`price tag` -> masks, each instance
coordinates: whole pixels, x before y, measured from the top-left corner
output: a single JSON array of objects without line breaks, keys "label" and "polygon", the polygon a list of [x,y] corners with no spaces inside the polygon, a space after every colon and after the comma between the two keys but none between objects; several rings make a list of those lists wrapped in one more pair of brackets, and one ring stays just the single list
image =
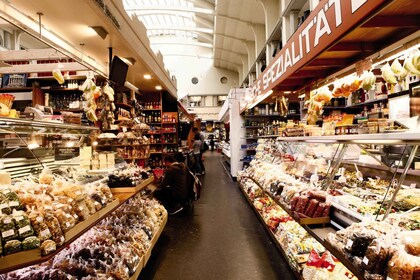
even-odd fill
[{"label": "price tag", "polygon": [[40,232],[40,235],[43,237],[49,236],[50,234],[50,232],[48,228]]},{"label": "price tag", "polygon": [[77,195],[81,195],[83,193],[80,191],[76,191],[75,194]]},{"label": "price tag", "polygon": [[5,224],[9,224],[13,221],[12,220],[8,218],[9,219],[4,219],[3,222]]},{"label": "price tag", "polygon": [[73,217],[69,214],[64,215],[67,217],[65,218],[71,218]]},{"label": "price tag", "polygon": [[365,265],[368,265],[369,261],[369,259],[365,256],[362,261]]},{"label": "price tag", "polygon": [[353,244],[353,242],[350,238],[347,242],[346,246],[347,248],[351,248]]},{"label": "price tag", "polygon": [[72,216],[77,220],[78,220],[78,216],[75,214]]},{"label": "price tag", "polygon": [[126,127],[122,127],[122,130],[124,133],[127,132],[127,128]]},{"label": "price tag", "polygon": [[14,218],[16,222],[17,221],[20,221],[24,219],[24,217],[23,216],[19,216]]},{"label": "price tag", "polygon": [[71,199],[70,197],[68,200],[69,203],[72,203],[73,201],[72,197]]},{"label": "price tag", "polygon": [[52,206],[48,205],[45,205],[44,208],[46,210],[52,210]]},{"label": "price tag", "polygon": [[81,206],[80,206],[77,208],[81,211],[83,211],[83,207]]},{"label": "price tag", "polygon": [[71,227],[71,224],[68,222],[66,222],[66,227],[69,228]]},{"label": "price tag", "polygon": [[22,234],[31,230],[30,226],[28,226],[30,225],[26,226],[22,228],[19,229],[19,234],[22,235]]},{"label": "price tag", "polygon": [[9,229],[11,230],[5,231],[2,233],[2,237],[5,238],[9,237],[15,234],[15,231],[13,229]]},{"label": "price tag", "polygon": [[36,220],[38,223],[42,223],[43,221],[43,217],[37,217]]},{"label": "price tag", "polygon": [[1,192],[3,192],[4,195],[5,193],[5,195],[10,193],[11,192],[10,189],[5,189]]},{"label": "price tag", "polygon": [[13,201],[9,202],[9,204],[10,207],[15,207],[19,206],[19,202],[17,201]]},{"label": "price tag", "polygon": [[4,203],[2,204],[0,204],[0,210],[1,210],[8,207],[8,204]]}]

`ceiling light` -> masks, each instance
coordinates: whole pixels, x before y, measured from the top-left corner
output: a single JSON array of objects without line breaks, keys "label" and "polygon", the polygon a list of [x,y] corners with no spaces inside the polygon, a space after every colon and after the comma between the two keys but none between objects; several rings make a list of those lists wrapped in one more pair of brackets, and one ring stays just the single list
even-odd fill
[{"label": "ceiling light", "polygon": [[157,89],[155,90],[162,90],[162,88],[163,87],[159,86],[154,87]]},{"label": "ceiling light", "polygon": [[91,28],[103,39],[105,39],[107,37],[108,33],[102,26],[90,26],[90,28]]},{"label": "ceiling light", "polygon": [[144,77],[144,79],[150,80],[152,78],[150,74],[146,74],[142,77]]}]

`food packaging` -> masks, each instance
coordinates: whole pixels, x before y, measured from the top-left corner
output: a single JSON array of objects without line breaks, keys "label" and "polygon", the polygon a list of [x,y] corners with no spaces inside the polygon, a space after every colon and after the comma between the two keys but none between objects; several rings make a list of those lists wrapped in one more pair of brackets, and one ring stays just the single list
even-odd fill
[{"label": "food packaging", "polygon": [[308,204],[305,210],[304,214],[309,217],[313,217],[314,214],[316,209],[317,209],[319,203],[318,200],[314,199],[311,199]]},{"label": "food packaging", "polygon": [[41,250],[41,255],[45,256],[46,255],[53,253],[55,250],[56,252],[56,243],[53,241],[51,240],[47,240],[42,243],[40,248]]},{"label": "food packaging", "polygon": [[44,217],[45,222],[48,227],[50,232],[52,236],[52,240],[59,246],[62,246],[60,245],[64,244],[65,239],[58,220],[53,214],[47,213]]},{"label": "food packaging", "polygon": [[52,237],[51,233],[47,225],[44,220],[44,216],[39,212],[34,210],[31,210],[28,216],[36,235],[39,239],[41,242],[46,240]]},{"label": "food packaging", "polygon": [[10,240],[6,242],[4,246],[4,254],[7,255],[19,252],[21,251],[21,242],[18,240]]},{"label": "food packaging", "polygon": [[15,223],[12,217],[10,216],[4,216],[0,218],[0,226],[1,240],[2,238],[3,242],[6,242],[10,240],[15,239],[18,237],[18,233],[15,227]]},{"label": "food packaging", "polygon": [[299,213],[303,213],[306,208],[307,204],[308,204],[309,198],[306,196],[300,196],[297,203],[294,211],[295,211]]},{"label": "food packaging", "polygon": [[33,236],[25,238],[22,242],[22,250],[25,251],[39,248],[40,246],[40,241],[37,237]]},{"label": "food packaging", "polygon": [[34,231],[30,223],[30,221],[27,215],[22,211],[15,211],[13,214],[13,218],[15,222],[15,226],[19,236],[19,239],[23,240],[27,237],[34,235]]}]

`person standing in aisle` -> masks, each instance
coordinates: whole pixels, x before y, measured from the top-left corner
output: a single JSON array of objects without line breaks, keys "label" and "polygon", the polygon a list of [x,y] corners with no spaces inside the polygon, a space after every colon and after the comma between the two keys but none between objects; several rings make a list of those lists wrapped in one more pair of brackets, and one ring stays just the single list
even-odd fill
[{"label": "person standing in aisle", "polygon": [[[171,215],[175,214],[183,210],[183,206],[187,203],[189,198],[188,183],[188,176],[187,178],[188,171],[186,166],[184,162],[178,162],[173,155],[167,155],[164,159],[164,164],[168,167],[164,175],[162,180],[157,189],[154,193],[154,197],[160,201]],[[178,160],[183,160],[179,155],[175,155]]]},{"label": "person standing in aisle", "polygon": [[215,136],[211,135],[210,140],[210,146],[212,153],[214,150],[215,144],[214,137]]},{"label": "person standing in aisle", "polygon": [[193,172],[197,175],[202,175],[203,173],[203,171],[201,167],[202,164],[201,159],[201,149],[202,143],[200,139],[200,136],[197,132],[194,136],[193,148],[194,158],[194,165]]},{"label": "person standing in aisle", "polygon": [[205,174],[205,167],[203,161],[203,154],[205,150],[204,147],[204,143],[205,139],[204,134],[199,131],[197,127],[194,127],[193,130],[194,135],[199,135],[199,138],[201,142],[200,153],[200,159],[199,161],[201,172],[200,176]]}]

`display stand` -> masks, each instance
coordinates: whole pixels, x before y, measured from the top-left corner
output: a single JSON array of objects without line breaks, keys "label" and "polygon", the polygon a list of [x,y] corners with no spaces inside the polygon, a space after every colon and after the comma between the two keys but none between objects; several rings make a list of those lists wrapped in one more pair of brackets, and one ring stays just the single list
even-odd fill
[{"label": "display stand", "polygon": [[164,228],[167,222],[168,217],[167,214],[164,218],[162,223],[158,230],[154,235],[152,238],[150,247],[149,248],[145,254],[143,255],[135,272],[129,279],[132,280],[137,280],[141,272],[146,265],[151,256],[152,251],[158,240],[163,231]]},{"label": "display stand", "polygon": [[268,233],[272,239],[277,248],[283,256],[284,258],[295,275],[297,279],[303,280],[303,278],[299,271],[298,271],[289,263],[288,259],[287,254],[282,247],[272,231],[269,229],[260,213],[259,212],[254,206],[252,202],[249,198],[247,194],[239,183],[239,187],[251,207],[254,211],[261,222],[264,226],[265,229]]}]

